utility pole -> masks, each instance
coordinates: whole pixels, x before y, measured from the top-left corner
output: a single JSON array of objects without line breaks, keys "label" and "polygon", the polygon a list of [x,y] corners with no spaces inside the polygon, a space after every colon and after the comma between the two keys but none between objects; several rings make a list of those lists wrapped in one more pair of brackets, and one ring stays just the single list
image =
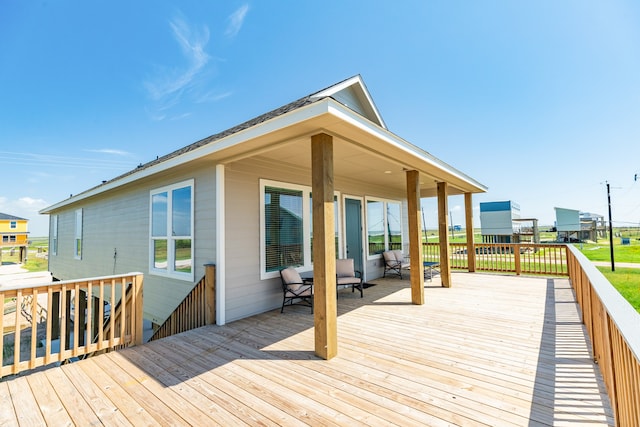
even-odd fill
[{"label": "utility pole", "polygon": [[608,208],[609,222],[609,236],[610,248],[611,270],[612,272],[615,271],[614,252],[613,242],[612,219],[611,204],[610,189],[610,185],[608,182],[606,183],[607,189]]}]

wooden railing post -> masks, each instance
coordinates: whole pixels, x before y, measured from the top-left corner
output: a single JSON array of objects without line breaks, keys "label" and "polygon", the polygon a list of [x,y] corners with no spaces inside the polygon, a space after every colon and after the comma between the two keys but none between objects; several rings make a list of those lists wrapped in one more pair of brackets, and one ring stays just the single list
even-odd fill
[{"label": "wooden railing post", "polygon": [[211,325],[215,324],[216,315],[215,310],[215,280],[216,268],[215,264],[205,264],[205,325]]},{"label": "wooden railing post", "polygon": [[515,244],[513,248],[514,254],[515,271],[516,275],[521,275],[521,270],[522,272],[521,265],[521,256],[520,248],[521,248],[519,244]]},{"label": "wooden railing post", "polygon": [[[141,345],[143,341],[143,274],[136,275],[134,280],[133,299],[134,305],[131,309],[131,312],[134,318],[134,330],[135,332],[134,345]],[[124,323],[124,318],[122,320]]]}]

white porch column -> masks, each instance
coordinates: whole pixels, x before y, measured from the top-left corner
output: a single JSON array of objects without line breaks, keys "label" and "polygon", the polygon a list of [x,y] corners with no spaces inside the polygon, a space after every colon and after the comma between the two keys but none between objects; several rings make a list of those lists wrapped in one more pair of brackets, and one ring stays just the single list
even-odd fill
[{"label": "white porch column", "polygon": [[217,163],[215,171],[216,187],[216,220],[216,283],[215,287],[216,325],[224,325],[226,322],[225,310],[226,266],[225,253],[226,255],[226,237],[225,233],[226,225],[225,212],[226,208],[225,185],[225,166]]}]

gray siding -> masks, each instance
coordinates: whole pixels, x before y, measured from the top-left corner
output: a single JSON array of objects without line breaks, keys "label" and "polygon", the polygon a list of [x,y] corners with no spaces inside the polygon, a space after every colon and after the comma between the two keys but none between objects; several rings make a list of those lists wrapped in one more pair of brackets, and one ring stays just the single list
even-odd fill
[{"label": "gray siding", "polygon": [[[282,300],[280,278],[264,280],[260,280],[260,180],[265,179],[300,185],[311,186],[310,171],[297,168],[287,168],[282,165],[260,160],[255,158],[234,163],[226,168],[226,243],[226,321],[231,321],[280,307]],[[405,235],[408,226],[406,219],[406,195],[382,192],[379,187],[360,182],[349,182],[336,177],[335,182],[335,190],[347,195],[359,197],[372,196],[402,201],[403,217],[403,228]],[[382,276],[383,270],[380,256],[370,260],[365,257],[367,280]]]},{"label": "gray siding", "polygon": [[[189,179],[195,180],[194,281],[198,281],[204,274],[204,264],[216,261],[215,236],[215,165],[200,164],[200,167],[180,168],[77,204],[53,213],[58,215],[58,255],[51,255],[49,262],[52,273],[59,279],[73,279],[139,271],[145,274],[144,309],[145,317],[157,323],[162,323],[192,288],[195,283],[149,274],[149,191]],[[286,168],[281,165],[255,158],[237,162],[227,166],[225,172],[226,239],[225,292],[226,321],[231,321],[279,307],[282,301],[280,279],[260,280],[260,179],[310,186],[310,171],[298,168]],[[405,195],[386,192],[377,187],[360,182],[345,181],[336,176],[335,189],[343,195],[360,197],[371,196],[402,201],[404,233],[407,228]],[[74,225],[75,209],[83,207],[83,257],[80,261],[73,258]],[[366,260],[366,280],[382,276],[382,264],[379,257]]]},{"label": "gray siding", "polygon": [[[54,213],[58,215],[58,253],[49,257],[49,268],[55,277],[62,280],[109,275],[137,271],[145,273],[144,292],[144,309],[145,317],[157,323],[162,323],[192,288],[195,283],[149,274],[149,190],[194,178],[194,223],[194,281],[198,281],[204,274],[204,264],[215,260],[215,176],[213,168],[205,168],[191,171],[184,169],[143,181],[134,186],[128,186],[116,192],[106,193],[102,197],[87,200]],[[83,208],[83,254],[81,260],[74,259],[74,228],[75,212],[79,208]]]}]

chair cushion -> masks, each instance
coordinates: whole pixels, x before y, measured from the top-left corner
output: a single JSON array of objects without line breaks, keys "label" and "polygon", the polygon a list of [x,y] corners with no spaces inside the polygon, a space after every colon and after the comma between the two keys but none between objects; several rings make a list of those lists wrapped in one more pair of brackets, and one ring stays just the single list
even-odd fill
[{"label": "chair cushion", "polygon": [[402,263],[404,260],[404,256],[401,250],[392,250],[393,254],[396,260],[397,261]]},{"label": "chair cushion", "polygon": [[393,252],[394,251],[387,251],[383,252],[383,257],[385,261],[388,265],[394,265],[396,260],[395,255]]},{"label": "chair cushion", "polygon": [[350,258],[346,259],[336,259],[336,274],[338,278],[343,277],[355,277],[354,260]]},{"label": "chair cushion", "polygon": [[363,281],[359,278],[354,276],[350,277],[337,277],[337,280],[336,284],[339,285],[344,285],[359,284]]},{"label": "chair cushion", "polygon": [[293,267],[289,267],[287,268],[282,270],[281,273],[282,280],[286,283],[285,284],[295,283],[299,284],[303,283],[303,281],[299,273]]}]

